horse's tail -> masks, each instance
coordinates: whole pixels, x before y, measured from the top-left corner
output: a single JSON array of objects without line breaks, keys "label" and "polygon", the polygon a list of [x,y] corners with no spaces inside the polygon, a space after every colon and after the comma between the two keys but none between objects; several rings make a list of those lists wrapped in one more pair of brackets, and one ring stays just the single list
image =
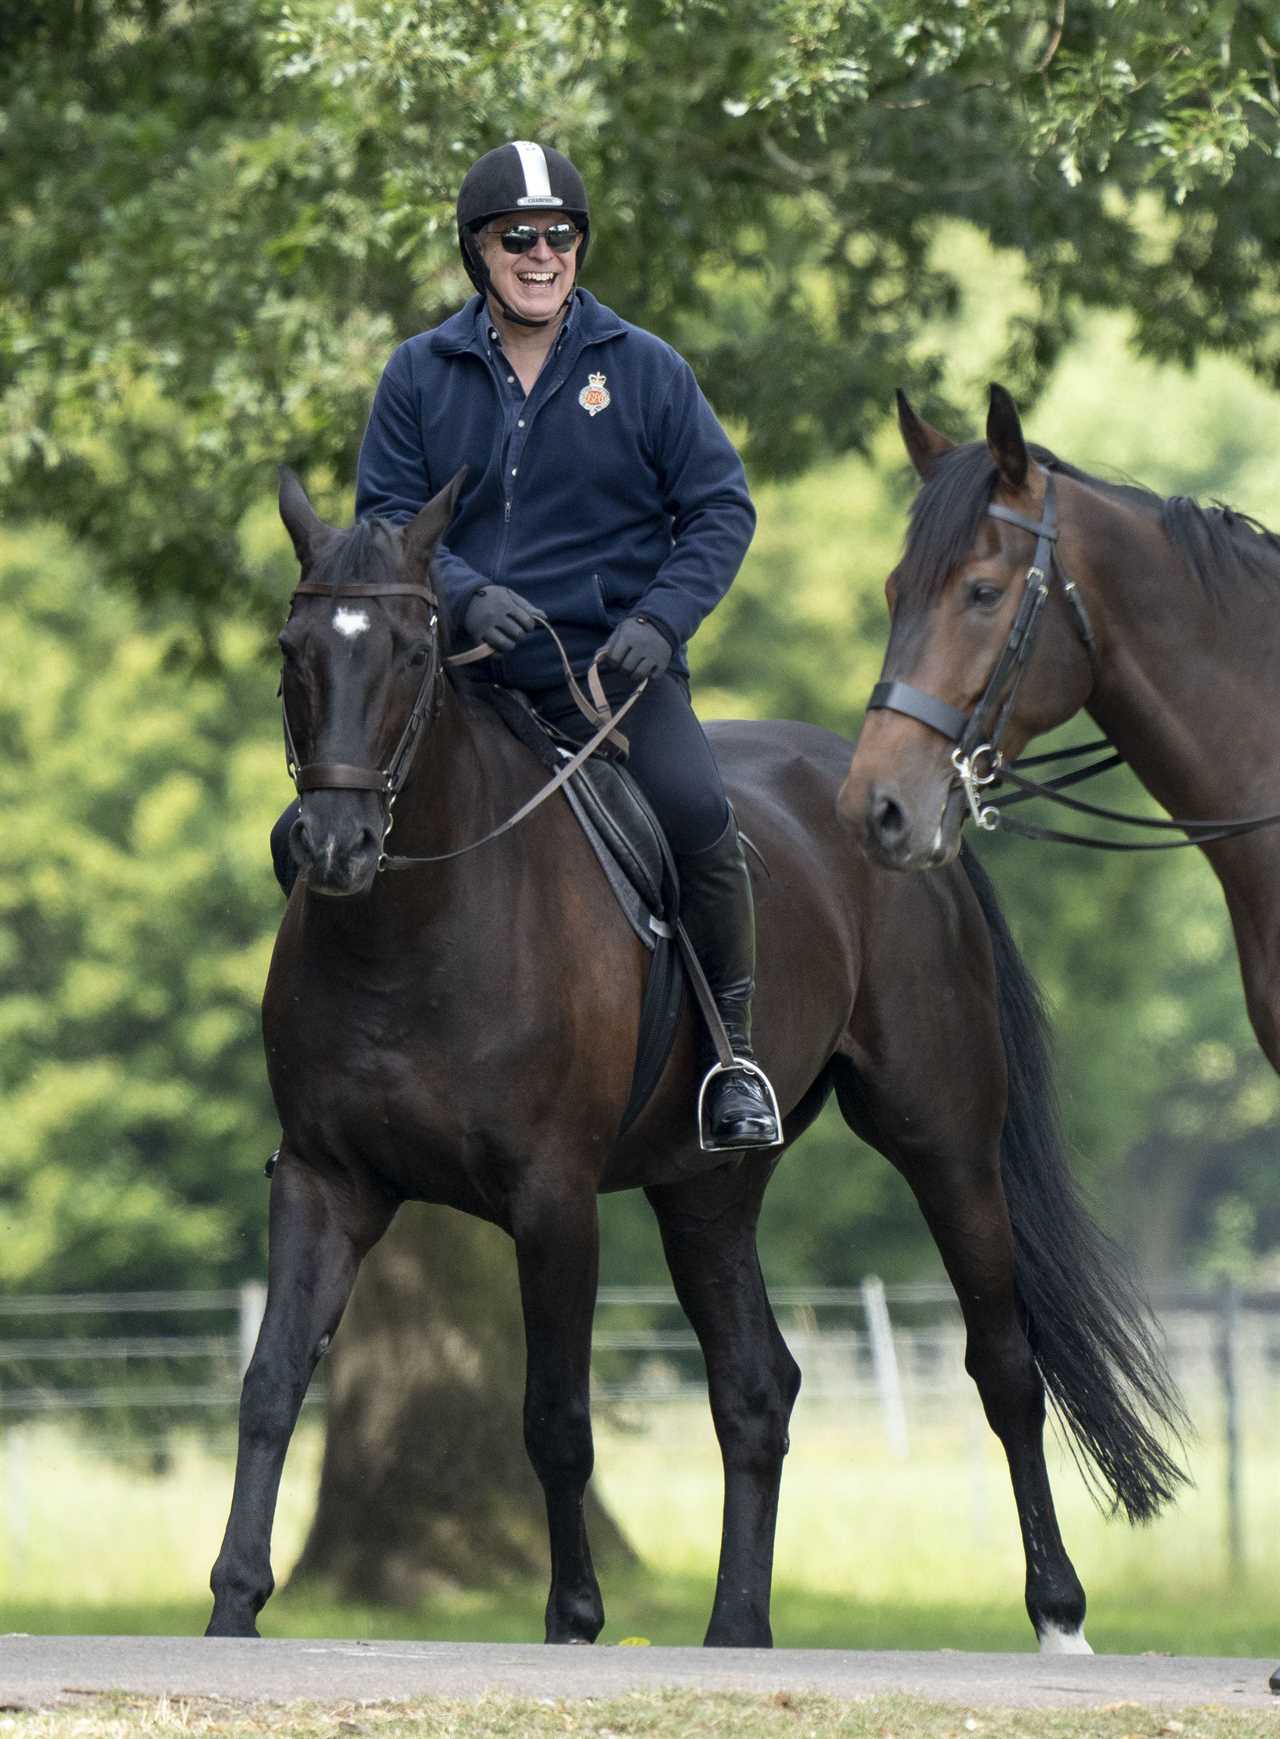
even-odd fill
[{"label": "horse's tail", "polygon": [[1132,1277],[1126,1257],[1087,1215],[1069,1169],[1054,1080],[1047,1021],[1040,993],[1016,947],[985,871],[966,849],[963,863],[986,919],[995,960],[1000,1023],[1008,1070],[1008,1106],[1001,1144],[1002,1179],[1014,1237],[1016,1283],[1026,1315],[1028,1337],[1052,1405],[1088,1482],[1132,1521],[1150,1520],[1188,1478],[1159,1440],[1162,1435],[1178,1443],[1190,1424],[1163,1357],[1154,1320]]}]

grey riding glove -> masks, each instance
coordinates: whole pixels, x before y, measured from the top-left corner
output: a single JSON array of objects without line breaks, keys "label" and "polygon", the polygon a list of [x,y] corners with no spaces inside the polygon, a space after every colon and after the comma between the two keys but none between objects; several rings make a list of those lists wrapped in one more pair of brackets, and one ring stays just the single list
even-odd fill
[{"label": "grey riding glove", "polygon": [[674,648],[668,636],[644,616],[627,617],[613,632],[601,651],[601,659],[615,666],[635,683],[661,675],[667,668],[673,655]]},{"label": "grey riding glove", "polygon": [[489,585],[481,588],[474,594],[464,614],[463,625],[465,634],[478,644],[484,642],[500,653],[510,652],[525,635],[533,630],[539,621],[545,620],[543,612],[530,604],[519,594],[504,586]]}]

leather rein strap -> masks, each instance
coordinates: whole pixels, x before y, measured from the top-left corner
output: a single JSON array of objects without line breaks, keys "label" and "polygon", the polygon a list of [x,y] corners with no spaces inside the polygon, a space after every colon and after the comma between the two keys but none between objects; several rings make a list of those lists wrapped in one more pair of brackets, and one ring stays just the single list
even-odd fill
[{"label": "leather rein strap", "polygon": [[[327,789],[372,790],[382,797],[386,816],[378,865],[379,871],[447,861],[463,855],[511,830],[558,790],[606,740],[614,742],[625,754],[628,739],[616,728],[648,686],[643,680],[616,711],[611,708],[598,672],[599,654],[586,676],[590,699],[583,695],[560,638],[541,615],[537,624],[551,636],[560,657],[567,685],[576,704],[595,729],[591,737],[540,790],[504,822],[479,839],[448,852],[422,855],[389,855],[384,848],[393,825],[395,802],[412,763],[423,729],[437,711],[444,668],[438,643],[438,598],[426,584],[406,582],[356,582],[334,586],[302,580],[293,593],[339,599],[400,596],[421,598],[429,607],[430,656],[406,723],[386,764],[381,770],[344,763],[300,763],[282,694],[282,711],[287,768],[300,796],[309,791]],[[449,665],[466,665],[498,654],[485,642],[467,652],[449,657]]]}]

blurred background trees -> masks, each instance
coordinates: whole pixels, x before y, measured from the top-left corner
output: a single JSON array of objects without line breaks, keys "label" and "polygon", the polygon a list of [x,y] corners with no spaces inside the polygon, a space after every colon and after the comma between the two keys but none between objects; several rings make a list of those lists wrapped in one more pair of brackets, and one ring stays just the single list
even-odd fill
[{"label": "blurred background trees", "polygon": [[[888,413],[896,383],[954,436],[976,432],[988,377],[1019,394],[1033,435],[1081,465],[1235,505],[1278,522],[1280,221],[1274,15],[1262,5],[1089,0],[1031,10],[1010,0],[735,0],[477,0],[466,6],[243,0],[197,9],[173,0],[0,0],[0,718],[5,827],[0,835],[1,1286],[22,1291],[229,1282],[261,1272],[266,1201],[260,1163],[277,1139],[262,1076],[256,1008],[278,911],[265,833],[289,794],[280,754],[272,640],[294,572],[272,505],[276,461],[302,468],[323,512],[348,518],[356,450],[378,372],[394,343],[453,309],[469,290],[455,252],[452,194],[472,157],[511,135],[554,139],[584,168],[595,208],[588,288],[681,347],[742,445],[761,504],[760,531],[739,583],[692,649],[703,715],[799,716],[854,734],[884,645],[883,579],[895,561],[910,490]],[[982,842],[1019,936],[1057,1011],[1069,1124],[1098,1214],[1158,1279],[1184,1272],[1259,1276],[1280,1250],[1277,1088],[1248,1032],[1218,887],[1196,853],[1126,859],[999,840]],[[937,1266],[912,1202],[886,1164],[822,1122],[780,1170],[764,1220],[766,1269],[775,1280],[847,1283],[869,1270],[904,1278]],[[603,1203],[605,1279],[653,1278],[662,1260],[641,1198]],[[413,1317],[488,1293],[481,1283],[421,1290],[460,1259],[451,1215],[423,1219]],[[500,1341],[460,1310],[451,1332]],[[497,1259],[479,1239],[472,1282]],[[432,1411],[418,1395],[399,1428]]]}]

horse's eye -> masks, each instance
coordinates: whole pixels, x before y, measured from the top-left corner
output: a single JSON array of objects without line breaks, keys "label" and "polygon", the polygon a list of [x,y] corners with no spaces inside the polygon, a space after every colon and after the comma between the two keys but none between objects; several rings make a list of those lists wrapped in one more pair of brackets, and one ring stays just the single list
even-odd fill
[{"label": "horse's eye", "polygon": [[969,605],[981,609],[990,609],[999,603],[1003,595],[1000,588],[987,582],[975,581],[969,587],[967,601]]},{"label": "horse's eye", "polygon": [[421,669],[425,664],[429,656],[430,648],[427,642],[423,641],[416,644],[409,653],[408,662],[410,668]]}]

